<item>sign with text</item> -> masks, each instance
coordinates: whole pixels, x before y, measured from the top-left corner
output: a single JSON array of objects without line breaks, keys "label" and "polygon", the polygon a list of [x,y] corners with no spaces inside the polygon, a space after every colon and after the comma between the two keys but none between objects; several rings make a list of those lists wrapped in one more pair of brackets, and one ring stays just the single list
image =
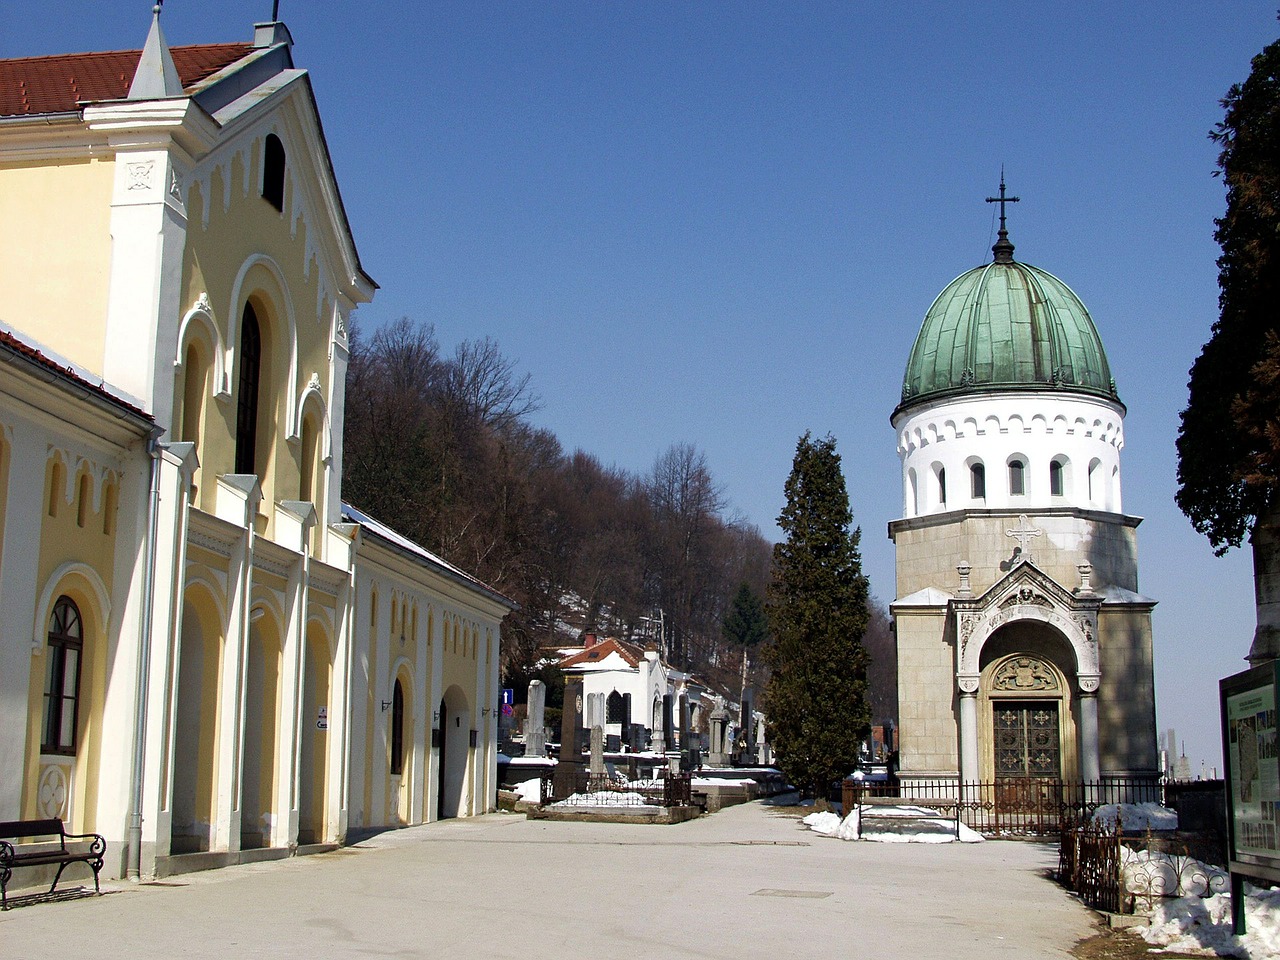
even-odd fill
[{"label": "sign with text", "polygon": [[1280,681],[1280,669],[1272,662],[1220,680],[1224,761],[1227,770],[1231,859],[1255,867],[1280,870],[1280,753],[1277,749],[1277,686]]},{"label": "sign with text", "polygon": [[318,709],[318,715],[316,725],[317,730],[328,730],[328,721],[327,706],[321,705]]}]

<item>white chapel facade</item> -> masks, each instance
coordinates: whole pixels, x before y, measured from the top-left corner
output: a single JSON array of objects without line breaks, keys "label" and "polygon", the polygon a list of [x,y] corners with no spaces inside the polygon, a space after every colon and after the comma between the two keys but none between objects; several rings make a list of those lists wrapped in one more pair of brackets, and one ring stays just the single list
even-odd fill
[{"label": "white chapel facade", "polygon": [[898,646],[900,774],[903,781],[956,778],[966,782],[1029,778],[1095,781],[1105,777],[1153,775],[1157,769],[1151,616],[1155,602],[1139,593],[1136,534],[1140,519],[1122,510],[1120,455],[1124,445],[1124,414],[1099,335],[1086,308],[1066,284],[1047,272],[1015,260],[1005,227],[1003,182],[1000,230],[992,261],[958,277],[943,290],[926,315],[907,364],[901,401],[892,416],[902,470],[903,512],[888,528],[896,549],[896,598],[891,606]]}]

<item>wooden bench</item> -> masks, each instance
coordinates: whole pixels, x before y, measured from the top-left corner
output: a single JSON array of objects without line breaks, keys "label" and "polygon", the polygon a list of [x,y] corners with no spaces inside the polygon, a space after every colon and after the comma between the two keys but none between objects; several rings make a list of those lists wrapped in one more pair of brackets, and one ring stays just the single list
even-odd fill
[{"label": "wooden bench", "polygon": [[[103,865],[106,846],[106,840],[99,834],[76,835],[67,833],[61,819],[0,822],[0,909],[8,910],[7,885],[15,868],[56,865],[58,869],[48,893],[53,893],[65,868],[72,863],[83,863],[92,868],[96,892],[100,894],[99,873]],[[28,852],[12,842],[22,838],[39,842],[38,846]],[[69,850],[67,840],[76,841]],[[86,849],[81,841],[89,841]]]}]

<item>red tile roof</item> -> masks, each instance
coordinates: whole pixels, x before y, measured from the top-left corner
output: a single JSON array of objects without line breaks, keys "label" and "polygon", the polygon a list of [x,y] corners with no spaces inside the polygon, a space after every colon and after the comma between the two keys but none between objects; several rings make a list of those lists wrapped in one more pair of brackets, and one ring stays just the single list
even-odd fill
[{"label": "red tile roof", "polygon": [[[0,60],[0,116],[41,115],[76,111],[80,103],[125,99],[137,67],[141,50],[72,54]],[[246,42],[172,47],[171,51],[181,82],[188,88],[247,55],[254,47]]]},{"label": "red tile roof", "polygon": [[643,652],[639,647],[616,638],[608,638],[567,657],[560,662],[560,668],[566,669],[600,662],[612,653],[618,653],[630,667],[635,668],[643,657]]},{"label": "red tile roof", "polygon": [[24,358],[30,362],[51,372],[60,378],[104,399],[141,420],[153,421],[152,417],[140,408],[106,389],[104,384],[96,384],[79,373],[73,367],[64,366],[46,355],[34,346],[3,330],[0,330],[0,352],[8,352]]}]

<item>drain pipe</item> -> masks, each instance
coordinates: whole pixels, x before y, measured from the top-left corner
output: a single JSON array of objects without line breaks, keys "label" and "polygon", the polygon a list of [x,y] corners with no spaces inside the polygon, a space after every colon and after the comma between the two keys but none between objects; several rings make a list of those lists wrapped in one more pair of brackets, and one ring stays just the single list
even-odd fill
[{"label": "drain pipe", "polygon": [[139,651],[136,682],[137,706],[131,776],[130,804],[128,818],[126,878],[134,882],[140,881],[144,779],[144,759],[154,599],[154,575],[156,552],[161,459],[163,447],[158,441],[158,431],[148,439],[147,452],[151,459],[150,486],[147,523],[146,552],[144,563],[143,616],[139,640]]}]

